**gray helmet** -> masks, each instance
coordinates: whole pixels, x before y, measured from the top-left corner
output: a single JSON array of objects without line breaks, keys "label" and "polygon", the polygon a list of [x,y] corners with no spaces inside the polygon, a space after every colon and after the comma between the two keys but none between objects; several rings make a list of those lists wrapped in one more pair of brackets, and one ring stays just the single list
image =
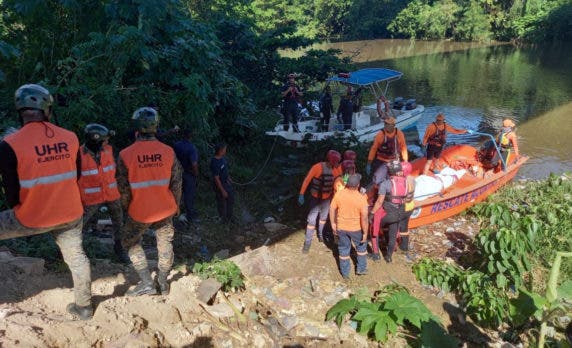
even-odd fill
[{"label": "gray helmet", "polygon": [[136,129],[141,133],[149,133],[156,134],[159,122],[159,117],[158,112],[154,109],[150,107],[144,107],[136,110],[133,114],[132,119],[134,121]]},{"label": "gray helmet", "polygon": [[16,110],[31,109],[42,110],[46,116],[49,115],[51,107],[53,103],[53,98],[50,93],[47,89],[39,85],[35,84],[26,84],[18,88],[15,93],[15,102]]},{"label": "gray helmet", "polygon": [[114,134],[114,132],[109,130],[104,126],[100,124],[93,123],[87,125],[84,130],[87,142],[88,141],[96,143],[104,141]]},{"label": "gray helmet", "polygon": [[390,176],[394,176],[398,174],[398,173],[402,171],[402,166],[400,162],[396,160],[395,160],[393,161],[392,161],[387,164],[388,168],[388,172]]}]

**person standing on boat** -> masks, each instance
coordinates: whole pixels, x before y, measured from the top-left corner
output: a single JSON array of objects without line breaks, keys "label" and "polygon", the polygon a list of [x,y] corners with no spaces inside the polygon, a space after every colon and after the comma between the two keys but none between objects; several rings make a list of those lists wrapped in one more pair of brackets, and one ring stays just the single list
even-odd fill
[{"label": "person standing on boat", "polygon": [[316,220],[318,220],[318,229],[317,233],[319,241],[323,243],[323,231],[328,218],[330,204],[333,193],[333,185],[336,178],[342,174],[340,164],[341,154],[334,150],[329,150],[326,157],[326,161],[317,163],[311,168],[304,180],[299,193],[298,202],[301,207],[304,203],[304,195],[308,187],[311,194],[309,203],[310,209],[307,218],[307,224],[303,253],[308,253],[316,228]]},{"label": "person standing on boat", "polygon": [[[380,209],[384,209],[385,215],[381,221],[381,225],[388,228],[388,232],[385,236],[387,248],[384,258],[386,262],[391,263],[393,251],[394,251],[400,222],[406,218],[405,206],[407,202],[413,200],[413,194],[409,187],[409,183],[407,179],[404,175],[400,161],[391,161],[388,165],[389,178],[379,184],[378,191],[378,197],[370,213],[373,217]],[[373,238],[373,260],[379,259],[377,238]]]},{"label": "person standing on boat", "polygon": [[347,130],[351,128],[352,124],[353,106],[352,95],[353,97],[353,92],[351,87],[348,87],[346,94],[340,99],[339,108],[338,106],[337,114],[338,122],[341,122],[343,125],[343,130]]},{"label": "person standing on boat", "polygon": [[329,130],[329,122],[332,114],[334,110],[333,105],[333,100],[331,92],[331,86],[326,86],[324,91],[320,98],[319,105],[322,116],[322,130],[326,132]]},{"label": "person standing on boat", "polygon": [[446,137],[447,133],[458,134],[465,134],[470,131],[455,128],[449,125],[445,121],[445,117],[443,113],[440,113],[436,115],[436,120],[427,127],[421,144],[426,147],[426,156],[427,160],[423,172],[424,175],[429,175],[434,158],[437,166],[443,147],[446,142]]},{"label": "person standing on boat", "polygon": [[334,197],[331,204],[330,221],[334,235],[338,236],[338,246],[340,271],[344,280],[350,277],[351,264],[350,259],[350,252],[353,244],[355,245],[357,260],[356,275],[367,275],[367,239],[369,227],[368,216],[368,205],[366,196],[359,192],[361,175],[357,174],[351,174],[347,181],[346,188],[337,193]]},{"label": "person standing on boat", "polygon": [[497,137],[497,143],[500,147],[503,160],[508,165],[513,159],[512,153],[514,152],[514,156],[518,159],[519,155],[518,143],[517,138],[515,131],[515,124],[510,118],[504,118],[501,130]]},{"label": "person standing on boat", "polygon": [[283,99],[282,109],[283,117],[283,123],[284,131],[288,131],[289,127],[289,123],[291,119],[294,132],[298,132],[298,100],[303,94],[300,89],[297,85],[295,81],[295,74],[292,73],[288,75],[288,81],[282,88],[281,94]]},{"label": "person standing on boat", "polygon": [[377,99],[376,106],[377,112],[379,117],[383,119],[387,118],[387,117],[391,116],[391,109],[389,101],[385,98],[386,97],[382,95]]},{"label": "person standing on boat", "polygon": [[393,117],[387,117],[384,121],[384,128],[375,136],[374,141],[371,147],[368,155],[368,159],[366,167],[366,172],[369,176],[373,170],[374,175],[373,180],[374,184],[378,184],[387,178],[387,163],[393,160],[399,160],[408,161],[408,155],[405,137],[402,131],[396,128],[396,119]]}]

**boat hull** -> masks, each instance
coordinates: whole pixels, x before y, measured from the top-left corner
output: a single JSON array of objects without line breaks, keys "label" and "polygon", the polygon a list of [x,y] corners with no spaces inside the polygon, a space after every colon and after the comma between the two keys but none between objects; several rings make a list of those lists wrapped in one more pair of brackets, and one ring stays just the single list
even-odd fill
[{"label": "boat hull", "polygon": [[[465,180],[461,180],[458,185],[452,186],[443,193],[425,200],[415,202],[415,207],[409,222],[409,228],[414,228],[436,222],[451,217],[464,211],[474,205],[484,200],[493,193],[513,179],[522,165],[529,159],[523,155],[518,161],[508,166],[506,171],[500,171],[478,181],[472,182]],[[419,167],[419,163],[414,164],[415,167]],[[424,162],[426,159],[420,159]]]}]

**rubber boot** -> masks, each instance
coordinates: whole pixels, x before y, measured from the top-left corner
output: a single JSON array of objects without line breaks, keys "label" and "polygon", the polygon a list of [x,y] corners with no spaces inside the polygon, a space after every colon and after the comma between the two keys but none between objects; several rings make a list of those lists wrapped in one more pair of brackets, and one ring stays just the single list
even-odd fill
[{"label": "rubber boot", "polygon": [[154,295],[158,293],[155,287],[150,273],[148,269],[137,271],[139,275],[141,280],[134,288],[127,291],[125,295],[128,296]]},{"label": "rubber boot", "polygon": [[82,307],[78,306],[74,303],[69,303],[67,306],[66,310],[75,317],[80,319],[83,320],[88,320],[92,318],[93,316],[93,310],[91,306]]},{"label": "rubber boot", "polygon": [[167,279],[168,275],[168,272],[163,272],[159,271],[157,279],[161,295],[168,295],[170,291],[170,284],[169,284]]},{"label": "rubber boot", "polygon": [[117,258],[121,263],[128,264],[131,262],[127,253],[123,248],[120,240],[115,240],[114,245],[114,252]]},{"label": "rubber boot", "polygon": [[308,253],[310,249],[311,244],[309,243],[304,243],[304,245],[302,251],[303,254],[308,254]]}]

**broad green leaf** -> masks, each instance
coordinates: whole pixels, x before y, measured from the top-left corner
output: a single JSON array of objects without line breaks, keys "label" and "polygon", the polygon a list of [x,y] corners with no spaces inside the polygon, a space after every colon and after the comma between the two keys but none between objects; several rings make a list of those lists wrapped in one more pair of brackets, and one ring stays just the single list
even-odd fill
[{"label": "broad green leaf", "polygon": [[326,320],[330,320],[335,317],[336,324],[340,327],[346,314],[353,312],[356,308],[358,302],[355,297],[350,297],[349,299],[345,299],[341,300],[332,307],[326,314]]},{"label": "broad green leaf", "polygon": [[397,324],[403,325],[405,319],[417,328],[421,329],[421,323],[429,320],[432,316],[431,312],[427,308],[422,302],[403,291],[401,291],[388,298],[384,306],[384,309],[390,311],[395,315]]},{"label": "broad green leaf", "polygon": [[388,329],[386,321],[379,320],[375,325],[375,337],[377,341],[385,342],[387,338]]},{"label": "broad green leaf", "polygon": [[458,340],[454,337],[448,334],[446,330],[438,323],[432,320],[422,324],[421,335],[421,348],[455,348],[459,346]]},{"label": "broad green leaf", "polygon": [[557,290],[558,296],[558,298],[562,298],[568,300],[568,301],[572,301],[572,280],[565,280],[567,281],[563,282]]},{"label": "broad green leaf", "polygon": [[529,317],[534,316],[538,318],[542,315],[543,310],[544,306],[548,303],[545,298],[535,293],[526,291],[525,289],[519,289],[519,296],[515,299],[510,300],[509,308],[509,312],[512,320],[516,325],[520,325],[524,323]]}]

